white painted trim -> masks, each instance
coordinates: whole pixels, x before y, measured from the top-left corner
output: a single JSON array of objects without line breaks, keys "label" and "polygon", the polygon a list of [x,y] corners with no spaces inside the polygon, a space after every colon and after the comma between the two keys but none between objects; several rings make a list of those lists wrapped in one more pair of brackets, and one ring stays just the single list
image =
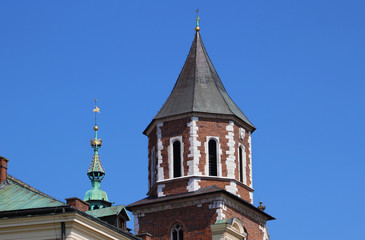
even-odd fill
[{"label": "white painted trim", "polygon": [[180,161],[181,167],[181,176],[184,176],[184,169],[183,164],[184,160],[183,156],[184,148],[184,144],[182,140],[182,136],[178,136],[174,137],[171,137],[168,149],[168,157],[169,175],[169,179],[175,178],[173,176],[173,168],[174,170],[173,161],[173,144],[175,141],[179,141],[180,143],[180,155],[181,163]]}]

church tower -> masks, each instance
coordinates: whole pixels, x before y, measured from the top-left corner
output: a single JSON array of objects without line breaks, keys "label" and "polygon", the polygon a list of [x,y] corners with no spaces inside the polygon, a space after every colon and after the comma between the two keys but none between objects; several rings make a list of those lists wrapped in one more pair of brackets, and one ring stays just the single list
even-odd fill
[{"label": "church tower", "polygon": [[265,240],[269,239],[265,222],[274,218],[264,212],[262,207],[254,207],[253,202],[251,144],[251,135],[255,129],[253,125],[229,96],[222,83],[205,49],[200,33],[198,15],[195,36],[186,61],[169,97],[143,133],[148,137],[149,185],[148,197],[129,205],[127,209],[133,212],[135,219],[135,234],[147,234],[153,239],[191,240],[202,239],[236,239]]}]

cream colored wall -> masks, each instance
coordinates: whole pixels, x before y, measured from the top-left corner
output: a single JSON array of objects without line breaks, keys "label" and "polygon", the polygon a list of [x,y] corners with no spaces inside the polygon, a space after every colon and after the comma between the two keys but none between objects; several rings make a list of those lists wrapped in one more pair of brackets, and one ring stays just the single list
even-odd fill
[{"label": "cream colored wall", "polygon": [[15,218],[5,219],[0,219],[0,239],[3,240],[57,240],[61,239],[61,222],[65,222],[66,232],[66,240],[107,240],[130,239],[106,227],[91,220],[76,213],[66,213],[68,214],[63,214],[40,216],[35,216]]}]

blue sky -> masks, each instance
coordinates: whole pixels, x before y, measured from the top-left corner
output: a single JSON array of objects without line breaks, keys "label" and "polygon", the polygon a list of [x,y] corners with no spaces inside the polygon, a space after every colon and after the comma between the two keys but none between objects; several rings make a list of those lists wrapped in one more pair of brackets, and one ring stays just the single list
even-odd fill
[{"label": "blue sky", "polygon": [[207,50],[229,94],[257,128],[252,137],[253,161],[254,203],[264,201],[268,213],[278,219],[267,224],[272,240],[343,239],[357,239],[362,235],[365,194],[363,170],[365,166],[364,156],[365,116],[364,110],[365,68],[365,2],[360,0],[252,1],[19,1],[2,0],[0,4],[0,65],[1,119],[0,155],[10,158],[9,173],[60,200],[75,196],[82,198],[91,185],[85,173],[90,164],[92,155],[89,139],[93,137],[93,99],[98,98],[101,111],[99,118],[99,134],[104,142],[99,154],[106,173],[102,187],[116,204],[128,204],[145,197],[147,190],[147,138],[142,133],[169,95],[186,58],[194,36],[195,9],[200,8],[201,34]]}]

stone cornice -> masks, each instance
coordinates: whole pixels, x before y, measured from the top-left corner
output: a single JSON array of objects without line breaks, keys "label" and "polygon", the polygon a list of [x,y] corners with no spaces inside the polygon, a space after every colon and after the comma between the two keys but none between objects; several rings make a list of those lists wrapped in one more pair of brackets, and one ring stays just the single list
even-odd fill
[{"label": "stone cornice", "polygon": [[210,176],[202,175],[191,175],[187,176],[182,176],[182,177],[166,179],[158,181],[153,185],[146,195],[148,195],[149,196],[156,188],[158,184],[167,184],[173,182],[182,181],[187,180],[193,178],[197,178],[203,180],[207,180],[220,181],[229,182],[234,181],[235,183],[251,192],[252,192],[256,191],[252,188],[237,180],[233,178],[223,177]]},{"label": "stone cornice", "polygon": [[242,120],[237,117],[233,115],[216,114],[212,113],[192,112],[188,113],[186,113],[173,116],[171,116],[159,119],[153,119],[144,131],[143,133],[147,136],[149,136],[151,132],[155,127],[158,122],[163,122],[181,119],[191,117],[197,117],[210,118],[223,119],[232,120],[236,122],[238,126],[244,127],[246,129],[251,133],[256,130],[250,126]]},{"label": "stone cornice", "polygon": [[253,206],[249,207],[242,203],[223,193],[220,192],[207,195],[193,196],[188,198],[178,199],[169,200],[169,202],[164,201],[156,203],[152,203],[149,205],[138,206],[134,206],[131,210],[135,216],[141,217],[148,213],[158,212],[171,209],[176,209],[191,206],[200,206],[206,203],[213,204],[210,206],[217,206],[213,208],[218,208],[219,204],[216,203],[221,203],[240,212],[254,220],[256,222],[265,227],[266,221],[270,219],[267,214],[261,212]]}]

